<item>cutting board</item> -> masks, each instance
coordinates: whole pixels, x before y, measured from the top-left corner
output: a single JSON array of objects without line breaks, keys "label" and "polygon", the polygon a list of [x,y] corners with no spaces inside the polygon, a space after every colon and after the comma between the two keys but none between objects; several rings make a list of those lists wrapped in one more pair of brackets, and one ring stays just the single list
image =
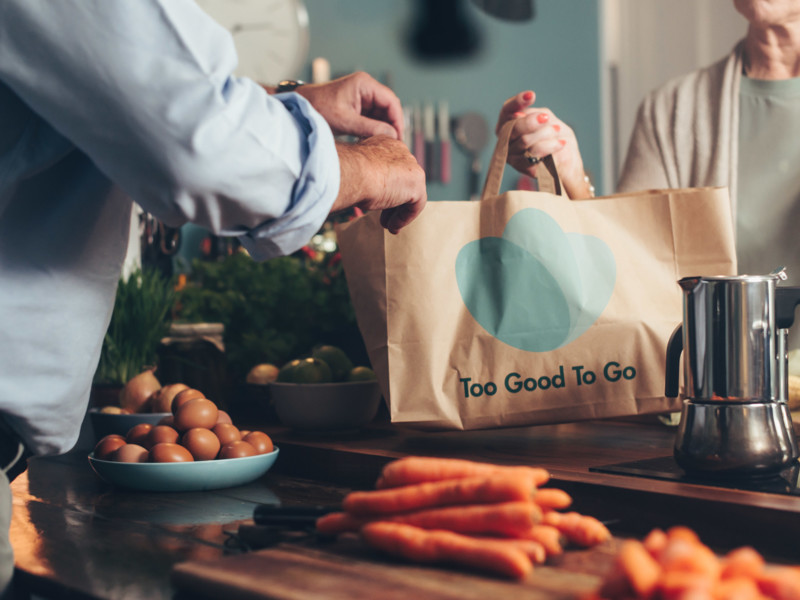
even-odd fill
[{"label": "cutting board", "polygon": [[172,582],[176,590],[192,598],[234,598],[246,600],[301,600],[328,598],[355,600],[450,600],[485,600],[489,598],[506,598],[540,600],[575,600],[584,594],[597,588],[605,572],[609,569],[619,542],[614,540],[591,550],[567,551],[557,564],[539,565],[525,581],[517,582],[496,577],[442,566],[416,565],[396,560],[371,551],[353,537],[330,543],[286,544],[211,561],[190,561],[177,564],[172,570]]}]

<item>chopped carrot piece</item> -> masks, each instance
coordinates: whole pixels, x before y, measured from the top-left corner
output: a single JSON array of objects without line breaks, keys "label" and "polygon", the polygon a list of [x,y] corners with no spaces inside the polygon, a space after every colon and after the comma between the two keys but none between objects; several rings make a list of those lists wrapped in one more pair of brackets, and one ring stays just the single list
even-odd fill
[{"label": "chopped carrot piece", "polygon": [[686,571],[704,574],[715,580],[719,578],[722,569],[720,560],[708,547],[699,542],[692,542],[686,537],[676,537],[669,540],[662,554],[661,563],[665,570],[673,570]]},{"label": "chopped carrot piece", "polygon": [[731,551],[723,558],[722,578],[730,578],[742,576],[753,578],[757,577],[763,570],[765,565],[764,559],[753,547],[742,547]]},{"label": "chopped carrot piece", "polygon": [[711,591],[712,597],[716,600],[762,600],[763,597],[756,582],[752,578],[745,576],[737,576],[722,580],[716,583]]},{"label": "chopped carrot piece", "polygon": [[775,600],[797,600],[800,596],[800,572],[796,569],[785,567],[774,567],[763,570],[757,577],[756,582],[762,593]]},{"label": "chopped carrot piece", "polygon": [[620,567],[625,574],[634,592],[640,597],[649,598],[655,589],[662,572],[662,568],[659,564],[650,554],[642,543],[636,540],[627,540],[622,543],[617,559]]},{"label": "chopped carrot piece", "polygon": [[668,540],[667,534],[662,530],[657,528],[652,530],[644,539],[643,542],[645,547],[656,560],[660,561],[663,552],[666,547]]},{"label": "chopped carrot piece", "polygon": [[660,600],[683,600],[686,596],[687,592],[700,593],[705,593],[707,598],[710,598],[711,591],[716,582],[716,580],[703,573],[684,571],[664,571],[658,581],[656,588],[656,597]]}]

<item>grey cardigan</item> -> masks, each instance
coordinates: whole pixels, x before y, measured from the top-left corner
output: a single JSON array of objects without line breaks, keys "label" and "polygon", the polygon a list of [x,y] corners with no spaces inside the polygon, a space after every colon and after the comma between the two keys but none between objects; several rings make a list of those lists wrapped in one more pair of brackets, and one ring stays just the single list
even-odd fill
[{"label": "grey cardigan", "polygon": [[736,210],[736,184],[738,151],[739,91],[742,68],[742,42],[740,41],[728,56],[710,66],[671,80],[648,95],[640,106],[618,186],[618,193],[648,189],[723,186],[728,186],[734,215]]}]

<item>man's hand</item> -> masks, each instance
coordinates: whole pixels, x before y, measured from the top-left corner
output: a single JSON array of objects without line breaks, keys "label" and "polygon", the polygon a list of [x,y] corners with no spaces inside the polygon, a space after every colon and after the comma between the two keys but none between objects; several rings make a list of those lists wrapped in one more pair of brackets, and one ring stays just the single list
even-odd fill
[{"label": "man's hand", "polygon": [[307,99],[329,124],[335,135],[343,134],[364,137],[383,135],[402,140],[403,128],[403,115],[400,101],[391,89],[380,83],[364,72],[357,72],[323,84],[305,84],[294,90]]},{"label": "man's hand", "polygon": [[353,144],[337,143],[341,170],[340,192],[331,212],[355,206],[365,210],[381,210],[381,224],[392,233],[396,233],[415,218],[423,209],[427,200],[424,171],[402,142],[385,136],[375,136]]}]

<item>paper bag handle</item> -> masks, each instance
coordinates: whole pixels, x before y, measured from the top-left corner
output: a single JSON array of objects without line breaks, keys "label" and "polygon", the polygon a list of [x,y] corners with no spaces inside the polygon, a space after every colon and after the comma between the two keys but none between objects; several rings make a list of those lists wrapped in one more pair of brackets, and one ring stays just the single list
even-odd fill
[{"label": "paper bag handle", "polygon": [[[496,146],[490,162],[486,181],[481,196],[481,200],[485,200],[499,194],[507,158],[510,136],[515,121],[511,120],[505,123],[498,134]],[[552,155],[546,155],[535,167],[535,176],[537,180],[539,191],[562,195],[562,187]]]}]

